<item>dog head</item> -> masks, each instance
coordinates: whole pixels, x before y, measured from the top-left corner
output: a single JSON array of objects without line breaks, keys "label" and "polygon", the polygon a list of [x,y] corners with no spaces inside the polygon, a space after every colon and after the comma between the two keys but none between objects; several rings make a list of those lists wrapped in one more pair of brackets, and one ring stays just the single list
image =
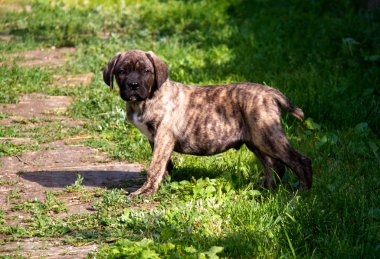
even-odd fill
[{"label": "dog head", "polygon": [[133,50],[118,54],[110,60],[103,72],[103,81],[109,86],[112,91],[113,87],[113,78],[115,77],[120,89],[120,95],[123,100],[128,101],[143,101],[152,97],[154,93],[168,78],[168,69],[165,63],[152,52],[146,52],[138,50]]}]

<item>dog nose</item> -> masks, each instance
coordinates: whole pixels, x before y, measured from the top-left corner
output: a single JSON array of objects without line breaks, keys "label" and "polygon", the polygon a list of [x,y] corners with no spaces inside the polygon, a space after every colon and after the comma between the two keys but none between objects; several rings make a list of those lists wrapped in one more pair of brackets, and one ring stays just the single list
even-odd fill
[{"label": "dog nose", "polygon": [[128,83],[128,86],[134,90],[138,89],[139,87],[139,83],[135,82],[130,82],[132,83]]}]

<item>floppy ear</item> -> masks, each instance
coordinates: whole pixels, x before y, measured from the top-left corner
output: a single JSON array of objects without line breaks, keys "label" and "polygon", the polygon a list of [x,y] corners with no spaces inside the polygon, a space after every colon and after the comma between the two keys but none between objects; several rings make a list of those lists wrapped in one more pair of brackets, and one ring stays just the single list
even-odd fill
[{"label": "floppy ear", "polygon": [[168,78],[168,68],[166,64],[154,53],[151,51],[147,52],[146,53],[146,54],[149,59],[152,63],[154,67],[155,79],[155,90],[161,87],[161,86]]},{"label": "floppy ear", "polygon": [[113,83],[114,69],[120,58],[121,54],[119,53],[109,61],[106,67],[103,72],[103,79],[105,83],[109,86],[110,86],[110,90],[113,90]]}]

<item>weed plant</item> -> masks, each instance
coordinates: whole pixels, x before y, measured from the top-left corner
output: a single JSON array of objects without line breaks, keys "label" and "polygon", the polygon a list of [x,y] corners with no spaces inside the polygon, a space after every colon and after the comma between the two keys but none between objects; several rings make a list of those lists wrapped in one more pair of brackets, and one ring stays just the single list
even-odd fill
[{"label": "weed plant", "polygon": [[[274,86],[282,91],[305,112],[307,120],[302,124],[284,114],[283,125],[292,145],[313,159],[314,183],[310,191],[300,193],[295,190],[296,178],[289,170],[283,183],[277,190],[254,190],[255,184],[260,180],[262,168],[252,154],[245,148],[210,157],[198,157],[173,154],[176,169],[153,197],[128,200],[124,189],[102,190],[90,196],[96,213],[56,217],[54,213],[65,212],[65,207],[58,201],[59,194],[46,193],[46,201],[19,201],[15,195],[8,197],[14,209],[30,214],[27,224],[10,227],[4,218],[5,212],[0,210],[0,233],[6,242],[32,236],[64,238],[68,244],[79,245],[95,242],[100,246],[93,256],[100,258],[182,258],[255,258],[302,257],[309,258],[378,258],[380,254],[380,160],[379,156],[380,108],[380,18],[378,9],[368,10],[357,1],[300,1],[253,1],[243,0],[221,1],[49,1],[32,1],[32,13],[0,10],[0,31],[14,35],[10,42],[0,41],[1,54],[12,53],[24,49],[75,46],[77,50],[74,58],[61,68],[42,68],[0,67],[0,103],[15,103],[22,94],[33,92],[70,95],[76,100],[69,109],[70,117],[86,118],[85,131],[98,137],[82,142],[107,152],[112,158],[148,164],[151,154],[148,142],[135,128],[125,121],[124,104],[116,91],[110,92],[101,79],[104,65],[118,52],[133,49],[153,50],[169,64],[171,79],[190,84],[211,84],[241,81],[250,81]],[[56,73],[79,73],[91,71],[96,75],[90,86],[52,89],[48,87]],[[19,136],[17,126],[0,126],[0,137]],[[80,179],[65,191],[84,195]],[[1,147],[0,156],[17,154],[22,151]]]}]

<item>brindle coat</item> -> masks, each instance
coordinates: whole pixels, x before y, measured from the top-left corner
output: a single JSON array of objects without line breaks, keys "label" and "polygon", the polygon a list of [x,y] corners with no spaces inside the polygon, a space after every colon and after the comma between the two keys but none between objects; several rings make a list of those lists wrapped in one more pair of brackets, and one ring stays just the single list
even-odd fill
[{"label": "brindle coat", "polygon": [[200,87],[185,85],[168,79],[168,69],[165,63],[152,52],[145,52],[138,50],[131,50],[117,55],[109,62],[104,71],[103,77],[106,84],[113,88],[113,77],[115,76],[120,89],[121,98],[127,102],[127,118],[148,138],[153,150],[153,155],[151,163],[148,169],[147,178],[143,186],[130,195],[142,194],[147,195],[157,191],[163,178],[172,167],[170,158],[173,151],[186,154],[201,155],[210,155],[220,153],[232,148],[239,149],[244,143],[257,156],[264,166],[265,175],[264,186],[269,188],[276,187],[276,178],[282,179],[286,166],[293,170],[299,177],[299,189],[309,189],[312,184],[312,175],[311,160],[299,153],[291,147],[283,131],[281,123],[281,107],[302,121],[304,115],[301,109],[294,107],[286,97],[279,91],[270,87],[252,83],[241,83]]}]

